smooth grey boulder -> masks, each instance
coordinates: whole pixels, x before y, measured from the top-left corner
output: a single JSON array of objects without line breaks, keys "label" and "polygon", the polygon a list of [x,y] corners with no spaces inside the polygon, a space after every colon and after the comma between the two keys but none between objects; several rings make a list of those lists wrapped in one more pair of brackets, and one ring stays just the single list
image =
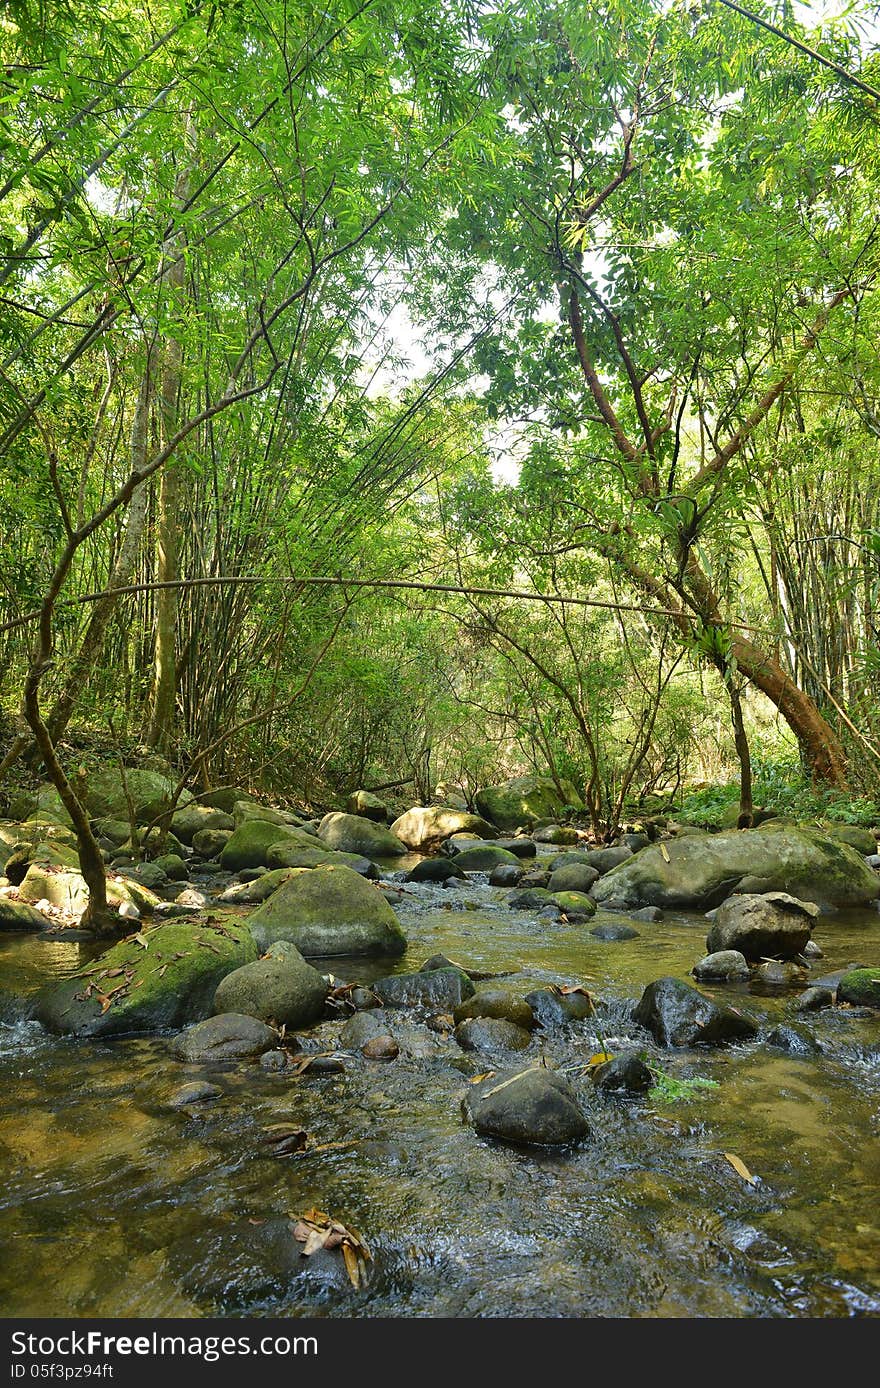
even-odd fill
[{"label": "smooth grey boulder", "polygon": [[474,994],[474,984],[465,972],[455,967],[444,967],[427,971],[389,976],[371,983],[371,989],[386,1007],[422,1007],[437,1011],[449,1012]]},{"label": "smooth grey boulder", "polygon": [[474,1017],[465,1019],[457,1024],[454,1031],[454,1039],[463,1050],[487,1052],[496,1054],[508,1051],[521,1051],[527,1049],[531,1039],[529,1031],[511,1022],[501,1018]]},{"label": "smooth grey boulder", "polygon": [[564,1077],[543,1065],[519,1071],[507,1071],[492,1076],[471,1087],[463,1102],[463,1109],[477,1132],[483,1135],[522,1145],[563,1145],[586,1138],[590,1130],[572,1085]]},{"label": "smooth grey boulder", "polygon": [[616,1056],[591,1070],[591,1077],[597,1090],[604,1093],[634,1095],[647,1093],[653,1085],[654,1077],[648,1066],[636,1055],[625,1054]]},{"label": "smooth grey boulder", "polygon": [[647,986],[633,1014],[634,1020],[652,1034],[659,1045],[666,1047],[685,1047],[701,1045],[716,1045],[752,1039],[759,1029],[753,1021],[732,1008],[719,1006],[679,978],[664,977]]},{"label": "smooth grey boulder", "polygon": [[547,884],[550,892],[571,891],[587,893],[601,874],[597,868],[586,863],[569,863],[554,869]]},{"label": "smooth grey boulder", "polygon": [[187,1062],[209,1062],[253,1057],[273,1048],[277,1042],[277,1033],[263,1022],[248,1015],[225,1013],[208,1018],[189,1027],[178,1035],[172,1045],[173,1052],[180,1059]]},{"label": "smooth grey boulder", "polygon": [[753,962],[763,958],[791,959],[802,953],[811,935],[813,921],[819,914],[819,907],[811,902],[801,901],[781,891],[765,894],[740,894],[730,897],[718,908],[706,939],[707,952],[737,951]]},{"label": "smooth grey boulder", "polygon": [[436,805],[414,807],[398,818],[391,824],[391,832],[409,848],[418,851],[434,846],[458,833],[475,833],[482,839],[493,839],[497,837],[497,830],[483,818],[451,806]]},{"label": "smooth grey boulder", "polygon": [[700,981],[734,981],[747,979],[750,974],[749,965],[745,957],[739,950],[726,949],[705,955],[693,968],[693,976]]},{"label": "smooth grey boulder", "polygon": [[377,1037],[387,1035],[389,1030],[384,1011],[379,1016],[375,1010],[357,1012],[346,1020],[340,1032],[340,1044],[343,1049],[358,1050],[367,1042]]}]

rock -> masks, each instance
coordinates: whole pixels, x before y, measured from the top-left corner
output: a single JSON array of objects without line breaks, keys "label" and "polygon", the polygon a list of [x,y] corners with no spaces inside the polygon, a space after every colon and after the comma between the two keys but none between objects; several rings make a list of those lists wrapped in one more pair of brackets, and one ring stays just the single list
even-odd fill
[{"label": "rock", "polygon": [[570,891],[587,893],[601,874],[596,868],[585,863],[569,863],[554,869],[549,878],[548,887],[551,892]]},{"label": "rock", "polygon": [[443,954],[436,954],[429,957],[419,968],[419,972],[430,972],[440,969],[455,969],[465,974],[470,978],[478,976]]},{"label": "rock", "polygon": [[482,989],[455,1006],[453,1010],[453,1017],[456,1024],[470,1018],[492,1018],[505,1020],[529,1031],[535,1026],[535,1019],[530,1006],[526,1001],[502,989]]},{"label": "rock", "polygon": [[526,890],[521,890],[509,898],[508,905],[514,909],[538,910],[548,905],[556,906],[552,894],[544,888],[536,887],[530,887]]},{"label": "rock", "polygon": [[582,892],[568,891],[557,891],[552,894],[551,901],[568,917],[573,920],[582,920],[590,918],[595,915],[597,909],[596,904],[591,897]]},{"label": "rock", "polygon": [[826,821],[822,826],[823,831],[833,838],[850,846],[857,852],[866,857],[877,854],[878,850],[877,840],[871,830],[855,825],[851,825]]},{"label": "rock", "polygon": [[348,798],[346,806],[346,812],[351,815],[360,815],[383,825],[387,823],[388,817],[388,810],[386,804],[374,793],[364,790],[359,790],[352,793]]},{"label": "rock", "polygon": [[769,1032],[766,1039],[767,1046],[782,1050],[791,1055],[805,1057],[821,1054],[822,1048],[816,1040],[807,1033],[786,1025],[778,1025]]},{"label": "rock", "polygon": [[[169,776],[157,771],[140,768],[126,767],[124,773],[118,768],[89,775],[86,785],[85,803],[90,815],[97,819],[127,820],[129,816],[129,797],[133,805],[135,819],[138,824],[148,824],[166,812],[170,806],[176,787],[175,781]],[[194,798],[188,791],[182,791],[178,799],[178,807],[183,808]]]},{"label": "rock", "polygon": [[866,864],[875,871],[880,870],[880,853],[874,853],[866,857]]},{"label": "rock", "polygon": [[223,1013],[208,1018],[188,1027],[173,1040],[172,1049],[176,1057],[186,1062],[206,1063],[257,1056],[276,1046],[277,1034],[275,1030],[259,1020],[248,1015],[233,1013]]},{"label": "rock", "polygon": [[192,1104],[219,1098],[223,1092],[219,1086],[205,1081],[195,1081],[179,1086],[170,1097],[168,1106],[173,1109],[186,1107]]},{"label": "rock", "polygon": [[648,846],[651,841],[651,837],[645,832],[637,831],[624,833],[622,837],[622,845],[630,849],[633,854]]},{"label": "rock", "polygon": [[303,822],[300,816],[288,811],[276,809],[262,804],[249,798],[239,799],[233,804],[232,815],[235,829],[239,828],[246,823],[260,821],[293,828],[302,827]]},{"label": "rock", "polygon": [[446,858],[428,858],[419,863],[407,874],[407,880],[413,882],[430,882],[441,883],[451,878],[464,879],[465,875],[462,869],[453,861]]},{"label": "rock", "polygon": [[522,875],[519,885],[523,890],[540,889],[547,889],[551,873],[540,867],[534,866],[528,868]]},{"label": "rock", "polygon": [[632,919],[648,923],[653,923],[662,919],[663,913],[660,908],[653,906],[649,906],[640,908],[632,912]]},{"label": "rock", "polygon": [[257,1315],[266,1305],[275,1306],[293,1300],[299,1309],[314,1305],[316,1314],[326,1314],[327,1305],[350,1297],[352,1291],[340,1250],[320,1249],[307,1258],[302,1256],[303,1245],[292,1238],[292,1218],[274,1216],[254,1224],[253,1218],[228,1219],[210,1228],[201,1224],[197,1233],[189,1233],[172,1244],[167,1253],[167,1271],[189,1301],[209,1308],[209,1313],[223,1315],[255,1308]]},{"label": "rock", "polygon": [[437,969],[407,974],[394,975],[375,981],[370,987],[385,1006],[398,1007],[423,1007],[435,1011],[450,1011],[475,994],[474,985],[466,973],[455,967],[444,967]]},{"label": "rock", "polygon": [[863,1006],[880,1007],[880,966],[872,968],[860,968],[849,971],[841,977],[837,990],[837,1001]]},{"label": "rock", "polygon": [[379,892],[351,869],[319,867],[311,870],[293,870],[290,877],[249,917],[249,925],[259,947],[264,949],[278,939],[290,940],[305,956],[372,955],[400,955],[406,949],[406,939],[395,913]]},{"label": "rock", "polygon": [[573,827],[551,824],[534,830],[533,839],[537,843],[556,845],[577,844],[579,835]]},{"label": "rock", "polygon": [[400,1053],[399,1046],[392,1036],[386,1034],[373,1037],[366,1041],[360,1048],[361,1054],[367,1059],[387,1061],[395,1059]]},{"label": "rock", "polygon": [[634,1020],[650,1032],[662,1047],[717,1045],[754,1038],[758,1029],[754,1022],[731,1008],[718,1006],[682,980],[672,977],[664,977],[647,986],[633,1014]]},{"label": "rock", "polygon": [[358,1011],[374,1009],[381,1007],[381,999],[370,989],[362,986],[354,987],[349,995],[349,1002]]},{"label": "rock", "polygon": [[826,987],[820,986],[810,986],[794,1002],[794,1010],[799,1013],[817,1010],[835,1005],[836,990]]},{"label": "rock", "polygon": [[801,954],[811,934],[813,920],[819,914],[818,907],[811,902],[801,901],[782,892],[758,895],[754,894],[736,895],[729,898],[718,908],[706,940],[707,952],[738,950],[750,961],[766,958],[790,959]]},{"label": "rock", "polygon": [[530,860],[535,858],[537,851],[535,842],[531,838],[519,836],[509,838],[499,838],[495,840],[497,846],[505,849],[521,860]]},{"label": "rock", "polygon": [[804,947],[803,954],[807,959],[814,958],[819,959],[824,958],[824,953],[814,939],[809,939]]},{"label": "rock", "polygon": [[198,804],[210,808],[218,809],[231,816],[235,805],[238,801],[247,800],[247,792],[239,788],[227,786],[204,792],[196,797]]},{"label": "rock", "polygon": [[[248,927],[232,918],[216,930],[204,923],[173,920],[140,932],[147,945],[146,949],[133,936],[116,944],[76,975],[47,984],[37,996],[33,1015],[48,1031],[77,1036],[107,1036],[172,1029],[209,1015],[217,985],[225,974],[256,957],[256,949]],[[97,985],[85,996],[96,971],[122,969],[124,974],[112,981],[118,990],[111,995],[111,1005],[103,1012]],[[119,988],[130,974],[130,984]]]},{"label": "rock", "polygon": [[493,1053],[501,1053],[507,1051],[521,1051],[527,1049],[531,1039],[529,1031],[505,1019],[495,1018],[474,1017],[465,1019],[457,1024],[454,1031],[454,1039],[464,1051],[483,1051]]},{"label": "rock", "polygon": [[591,1075],[594,1084],[599,1091],[605,1093],[621,1093],[631,1095],[645,1094],[652,1088],[654,1080],[651,1070],[638,1056],[625,1054],[617,1056],[593,1069]]},{"label": "rock", "polygon": [[463,1102],[465,1112],[478,1133],[518,1144],[535,1145],[559,1145],[583,1139],[589,1132],[589,1126],[579,1105],[574,1089],[564,1077],[542,1066],[517,1072],[511,1071],[495,1075],[471,1087]]},{"label": "rock", "polygon": [[166,853],[156,859],[154,864],[164,875],[167,880],[174,882],[186,881],[189,876],[189,869],[184,859],[173,853]]},{"label": "rock", "polygon": [[407,852],[407,848],[394,833],[360,816],[336,813],[326,815],[321,821],[317,836],[331,849],[358,854],[373,860],[401,856]]},{"label": "rock", "polygon": [[489,875],[489,885],[504,888],[513,888],[518,885],[523,875],[522,867],[505,863],[501,863],[492,869]]},{"label": "rock", "polygon": [[[19,887],[20,900],[34,904],[44,900],[74,915],[82,915],[88,903],[88,890],[84,879],[78,871],[58,871],[34,861],[29,867]],[[150,914],[159,903],[159,897],[136,881],[120,875],[112,875],[107,878],[107,900],[112,905],[118,907],[124,904],[136,907],[139,913]]]},{"label": "rock", "polygon": [[467,847],[456,853],[454,861],[463,872],[489,872],[499,865],[512,866],[522,871],[519,858],[505,849],[492,844],[479,844],[473,847]]},{"label": "rock", "polygon": [[589,997],[583,990],[564,993],[556,989],[542,988],[526,993],[524,1001],[529,1005],[536,1025],[547,1030],[573,1021],[585,1019],[593,1015],[593,1007]]},{"label": "rock", "polygon": [[629,907],[652,905],[674,909],[710,910],[736,891],[758,895],[780,890],[828,909],[868,904],[880,894],[880,881],[854,849],[811,828],[784,826],[672,839],[663,845],[670,861],[664,859],[660,844],[653,844],[601,878],[591,891],[600,904],[615,896]]},{"label": "rock", "polygon": [[524,824],[530,824],[540,819],[551,819],[562,814],[567,804],[576,809],[583,809],[583,804],[571,782],[562,781],[562,794],[551,778],[530,774],[479,791],[476,797],[476,806],[480,815],[502,830],[512,831]]},{"label": "rock", "polygon": [[287,1053],[283,1050],[275,1049],[263,1052],[259,1059],[260,1069],[270,1073],[276,1073],[284,1071],[290,1066],[291,1062]]},{"label": "rock", "polygon": [[243,904],[257,904],[263,902],[291,877],[291,869],[284,868],[271,871],[261,870],[261,875],[226,888],[219,896],[219,901]]},{"label": "rock", "polygon": [[136,864],[129,872],[129,877],[134,879],[141,885],[152,891],[160,890],[167,882],[167,876],[161,867],[155,862],[142,862]]},{"label": "rock", "polygon": [[214,1000],[214,1010],[219,1013],[238,1013],[254,1017],[278,1027],[284,1025],[292,1029],[303,1028],[319,1020],[323,1014],[329,987],[327,981],[292,948],[282,957],[267,957],[242,966],[226,975],[218,985]]},{"label": "rock", "polygon": [[379,880],[380,874],[376,864],[359,854],[340,852],[323,848],[304,847],[299,844],[283,840],[271,845],[268,849],[266,855],[267,866],[271,869],[301,867],[336,866],[346,866],[369,880]]},{"label": "rock", "polygon": [[774,986],[785,986],[802,985],[807,976],[806,969],[790,960],[765,960],[756,965],[754,971],[754,981]]},{"label": "rock", "polygon": [[231,831],[214,829],[199,830],[193,837],[192,846],[195,852],[204,858],[209,859],[219,858],[232,836]]},{"label": "rock", "polygon": [[591,936],[605,942],[622,941],[639,938],[639,932],[627,925],[616,922],[600,923],[590,931]]},{"label": "rock", "polygon": [[348,1018],[341,1029],[340,1044],[343,1049],[358,1050],[367,1042],[377,1037],[389,1035],[387,1023],[384,1016],[377,1016],[375,1011],[361,1011]]},{"label": "rock", "polygon": [[131,826],[127,821],[112,819],[94,820],[91,827],[99,837],[110,842],[117,849],[130,840],[131,836]]},{"label": "rock", "polygon": [[235,826],[232,816],[218,809],[193,802],[182,809],[176,811],[171,820],[171,829],[178,839],[186,845],[193,846],[195,835],[204,830],[215,830],[232,831]]},{"label": "rock", "polygon": [[497,830],[483,818],[450,806],[437,805],[414,807],[395,820],[391,826],[391,832],[409,848],[418,851],[432,847],[458,833],[474,833],[481,839],[493,839],[497,837]]},{"label": "rock", "polygon": [[276,843],[294,844],[298,847],[321,850],[322,845],[315,837],[297,828],[263,819],[249,819],[242,823],[234,832],[225,844],[220,855],[220,866],[229,872],[237,872],[244,868],[260,866],[268,867],[268,849]]},{"label": "rock", "polygon": [[0,893],[0,932],[36,932],[46,930],[52,923],[49,918],[29,904],[14,900]]},{"label": "rock", "polygon": [[727,982],[748,979],[750,975],[749,965],[744,955],[739,950],[727,949],[708,954],[695,965],[692,971],[694,977],[700,981],[718,981]]},{"label": "rock", "polygon": [[618,845],[600,849],[588,850],[582,855],[586,865],[595,868],[601,877],[622,864],[630,861],[634,855],[626,845]]}]

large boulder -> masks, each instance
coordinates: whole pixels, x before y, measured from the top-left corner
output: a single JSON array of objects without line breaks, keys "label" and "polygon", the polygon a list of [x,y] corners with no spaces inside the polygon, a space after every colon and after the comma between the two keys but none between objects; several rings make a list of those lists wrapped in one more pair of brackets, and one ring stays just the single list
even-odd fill
[{"label": "large boulder", "polygon": [[[81,916],[87,907],[89,894],[85,880],[77,868],[60,866],[35,860],[30,865],[19,887],[19,896],[22,901],[33,904],[45,901],[75,916]],[[160,903],[160,898],[144,885],[127,876],[115,874],[107,877],[106,890],[108,903],[112,906],[131,905],[143,914],[151,914]]]},{"label": "large boulder", "polygon": [[14,900],[0,893],[0,933],[11,932],[37,932],[47,929],[52,923],[49,918],[26,903]]},{"label": "large boulder", "polygon": [[406,845],[391,831],[361,816],[338,813],[331,813],[322,818],[318,831],[318,836],[326,846],[332,849],[362,855],[372,860],[400,856],[407,852]]},{"label": "large boulder", "polygon": [[759,1030],[754,1022],[731,1007],[720,1007],[681,979],[665,976],[647,986],[633,1014],[634,1020],[652,1034],[659,1045],[666,1047],[686,1047],[700,1045],[719,1045],[753,1038]]},{"label": "large boulder", "polygon": [[433,846],[457,833],[473,833],[484,839],[494,839],[497,835],[497,830],[483,818],[451,806],[437,805],[411,808],[392,823],[391,830],[409,849],[420,850]]},{"label": "large boulder", "polygon": [[[89,814],[98,819],[106,818],[124,820],[129,817],[129,797],[132,802],[136,823],[147,824],[164,814],[170,806],[176,787],[172,778],[157,771],[127,767],[124,772],[117,768],[90,775],[86,784],[85,801]],[[194,797],[187,791],[182,791],[177,802],[179,808],[189,804]]]},{"label": "large boulder", "polygon": [[279,940],[289,940],[307,957],[351,955],[395,956],[404,953],[407,941],[396,915],[379,891],[348,867],[317,867],[313,869],[293,870],[289,878],[249,918],[250,928],[260,948],[264,949]]},{"label": "large boulder", "polygon": [[145,928],[111,947],[74,976],[48,984],[38,995],[33,1015],[48,1031],[79,1036],[109,1036],[176,1028],[209,1015],[217,986],[224,974],[256,958],[257,950],[247,926],[233,919],[220,926],[174,920],[149,929]]},{"label": "large boulder", "polygon": [[320,1019],[323,1013],[329,985],[319,972],[308,964],[296,948],[288,943],[281,954],[280,945],[275,947],[275,953],[237,968],[222,979],[215,992],[214,1009],[217,1013],[240,1013],[278,1026],[285,1025],[293,1029],[308,1026]]},{"label": "large boulder", "polygon": [[303,848],[321,849],[322,845],[314,836],[292,826],[261,819],[251,819],[242,823],[226,842],[220,854],[220,864],[226,871],[235,872],[254,867],[268,866],[268,849],[275,844],[281,842]]},{"label": "large boulder", "polygon": [[708,954],[726,951],[739,951],[746,959],[754,962],[762,958],[791,959],[802,953],[811,935],[813,921],[820,911],[814,903],[802,901],[782,891],[760,895],[743,893],[729,897],[717,910],[706,940]]},{"label": "large boulder", "polygon": [[243,824],[256,820],[292,827],[296,827],[302,824],[302,818],[292,812],[274,809],[249,799],[236,800],[232,810],[233,825],[236,830]]},{"label": "large boulder", "polygon": [[456,1025],[453,1035],[461,1050],[485,1052],[495,1056],[505,1052],[526,1050],[530,1044],[531,1038],[529,1031],[509,1021],[499,1018],[474,1017],[464,1019]]},{"label": "large boulder", "polygon": [[195,835],[202,830],[233,830],[235,826],[232,817],[220,810],[194,802],[175,812],[172,817],[171,828],[176,837],[184,844],[192,846]]},{"label": "large boulder", "polygon": [[848,844],[865,857],[876,854],[878,850],[877,838],[871,830],[857,825],[831,822],[827,822],[822,825],[823,831],[833,838]]},{"label": "large boulder", "polygon": [[480,815],[502,830],[511,831],[522,825],[533,824],[540,819],[551,820],[561,815],[567,805],[582,810],[583,805],[574,786],[566,780],[562,782],[563,794],[551,778],[530,774],[481,790],[476,797],[476,805]]},{"label": "large boulder", "polygon": [[478,1133],[517,1144],[536,1145],[562,1145],[584,1138],[589,1133],[589,1127],[570,1082],[549,1068],[539,1066],[520,1071],[511,1071],[494,1074],[471,1088],[463,1101],[463,1109]]},{"label": "large boulder", "polygon": [[482,988],[454,1007],[453,1017],[456,1024],[468,1019],[479,1018],[488,1018],[506,1021],[530,1032],[536,1026],[534,1014],[528,1002],[505,990],[497,988]]},{"label": "large boulder", "polygon": [[649,846],[599,879],[591,890],[598,903],[615,898],[629,907],[652,905],[676,909],[710,910],[735,892],[752,893],[785,892],[828,909],[869,904],[880,895],[880,879],[853,848],[809,827],[786,826],[708,835],[688,836]]},{"label": "large boulder", "polygon": [[554,869],[550,876],[548,887],[551,892],[572,891],[587,893],[600,875],[599,871],[594,867],[584,863],[577,864],[569,863]]},{"label": "large boulder", "polygon": [[853,1005],[863,1005],[880,1008],[880,967],[872,968],[861,967],[848,971],[840,978],[837,989],[837,1000]]}]

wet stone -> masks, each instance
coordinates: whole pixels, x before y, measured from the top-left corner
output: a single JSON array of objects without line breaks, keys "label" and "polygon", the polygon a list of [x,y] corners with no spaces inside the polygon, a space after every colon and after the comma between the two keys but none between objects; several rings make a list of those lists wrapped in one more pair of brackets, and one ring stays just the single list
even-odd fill
[{"label": "wet stone", "polygon": [[798,1057],[806,1057],[821,1054],[822,1048],[818,1042],[807,1033],[787,1025],[779,1025],[769,1032],[766,1039],[766,1045]]},{"label": "wet stone", "polygon": [[400,1052],[400,1048],[394,1038],[388,1033],[372,1037],[360,1047],[361,1054],[366,1058],[371,1060],[390,1061],[396,1059]]},{"label": "wet stone", "polygon": [[465,1019],[455,1026],[454,1038],[462,1050],[495,1053],[524,1050],[529,1046],[531,1038],[527,1030],[503,1019],[478,1017]]},{"label": "wet stone", "polygon": [[174,1091],[169,1100],[169,1108],[183,1108],[189,1105],[215,1099],[221,1096],[223,1091],[220,1086],[204,1081],[194,1081],[182,1085]]},{"label": "wet stone", "polygon": [[592,1004],[586,993],[578,991],[564,994],[554,989],[543,988],[534,990],[525,995],[525,1000],[531,1008],[536,1025],[547,1030],[578,1020],[582,1020],[594,1014]]},{"label": "wet stone", "polygon": [[562,1145],[583,1139],[589,1134],[589,1127],[572,1086],[564,1077],[545,1067],[534,1067],[526,1070],[499,1073],[471,1087],[463,1101],[464,1112],[479,1134],[518,1144],[531,1145]]},{"label": "wet stone", "polygon": [[592,929],[589,934],[602,941],[622,941],[639,938],[639,932],[627,925],[620,923],[603,923]]},{"label": "wet stone", "polygon": [[375,1011],[365,1011],[356,1013],[345,1022],[340,1032],[340,1046],[348,1050],[357,1050],[369,1041],[388,1034],[388,1026],[384,1015],[378,1016]]},{"label": "wet stone", "polygon": [[607,1094],[618,1093],[635,1095],[647,1093],[653,1084],[653,1075],[648,1066],[635,1055],[619,1055],[592,1070],[591,1076],[594,1084],[599,1091]]},{"label": "wet stone", "polygon": [[808,988],[798,996],[794,1003],[794,1010],[799,1013],[812,1011],[833,1006],[835,1001],[835,991],[830,988],[816,985]]}]

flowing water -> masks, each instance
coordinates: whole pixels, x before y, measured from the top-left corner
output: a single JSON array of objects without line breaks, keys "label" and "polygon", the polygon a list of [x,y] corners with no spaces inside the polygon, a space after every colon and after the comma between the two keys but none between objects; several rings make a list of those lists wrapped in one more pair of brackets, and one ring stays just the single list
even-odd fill
[{"label": "flowing water", "polygon": [[[0,1315],[26,1316],[292,1316],[840,1317],[880,1315],[880,1230],[877,1213],[880,1111],[880,1013],[830,1009],[803,1018],[823,1054],[799,1059],[758,1042],[722,1050],[659,1052],[629,1016],[645,984],[668,973],[685,978],[702,951],[707,923],[701,917],[670,914],[629,941],[599,942],[585,926],[558,924],[506,906],[506,895],[476,876],[462,888],[409,887],[398,908],[411,942],[403,961],[323,961],[339,981],[410,970],[438,950],[520,992],[541,983],[584,983],[602,1002],[596,1018],[550,1035],[537,1032],[522,1060],[581,1066],[601,1047],[641,1050],[670,1076],[718,1081],[685,1103],[601,1098],[585,1072],[570,1071],[592,1128],[590,1138],[571,1150],[518,1149],[482,1139],[462,1120],[460,1104],[471,1076],[492,1066],[427,1027],[413,1012],[392,1014],[402,1055],[389,1064],[347,1056],[343,1073],[310,1078],[268,1073],[252,1062],[210,1067],[180,1065],[163,1037],[77,1043],[47,1036],[7,1003],[0,1035],[0,1146],[5,1164],[0,1196]],[[0,942],[0,981],[7,999],[80,967],[95,948],[30,936]],[[362,1233],[373,1254],[368,1285],[353,1289],[337,1253],[302,1259],[288,1221],[312,1206],[331,1213]],[[818,921],[813,935],[825,953],[813,977],[857,962],[880,967],[880,914],[853,911]],[[750,1012],[765,1029],[788,1015],[794,992],[743,985],[704,989]],[[266,1124],[291,1121],[310,1134],[306,1151],[279,1160],[263,1140]],[[167,1107],[175,1087],[195,1077],[219,1084],[223,1096],[181,1112]],[[338,1046],[339,1023],[324,1023],[304,1043],[323,1052]],[[746,1182],[724,1154],[737,1155],[757,1180]]]}]

